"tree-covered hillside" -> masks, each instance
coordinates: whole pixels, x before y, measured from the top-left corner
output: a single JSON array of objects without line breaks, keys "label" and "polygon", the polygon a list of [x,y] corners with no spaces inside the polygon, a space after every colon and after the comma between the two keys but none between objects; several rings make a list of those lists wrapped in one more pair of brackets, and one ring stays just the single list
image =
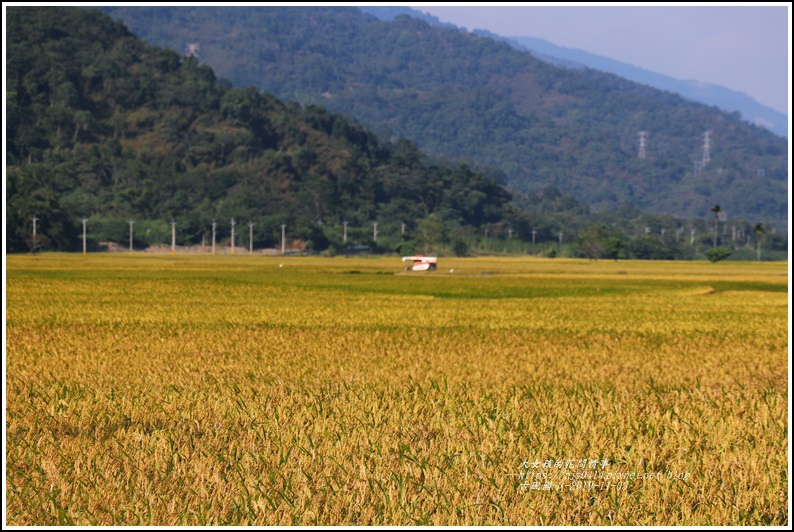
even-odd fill
[{"label": "tree-covered hillside", "polygon": [[[125,22],[142,39],[183,52],[190,43],[198,45],[199,60],[239,87],[253,84],[284,99],[321,106],[354,117],[386,139],[409,138],[427,153],[501,172],[513,190],[530,193],[550,184],[601,211],[627,202],[651,212],[687,217],[707,218],[710,207],[719,203],[730,216],[785,223],[788,210],[788,141],[728,113],[610,75],[586,69],[570,70],[556,67],[498,41],[404,17],[384,22],[351,7],[116,7],[104,9]],[[644,132],[645,158],[640,157],[640,132]]]},{"label": "tree-covered hillside", "polygon": [[120,23],[95,10],[47,7],[8,7],[7,12],[7,198],[7,251],[28,251],[32,216],[39,218],[37,239],[55,249],[76,249],[79,245],[81,217],[90,217],[92,238],[125,241],[128,219],[137,220],[136,237],[141,244],[164,242],[168,221],[175,220],[179,228],[179,244],[195,244],[208,236],[213,220],[225,230],[233,217],[243,224],[253,222],[256,247],[278,243],[282,223],[289,227],[290,235],[320,250],[342,237],[342,222],[365,231],[379,221],[381,234],[398,234],[403,221],[413,235],[426,219],[463,232],[488,224],[520,218],[508,204],[511,195],[494,180],[464,165],[449,166],[433,163],[408,141],[383,142],[367,130],[319,107],[287,104],[252,87],[235,89],[218,80],[208,66],[140,41]]}]

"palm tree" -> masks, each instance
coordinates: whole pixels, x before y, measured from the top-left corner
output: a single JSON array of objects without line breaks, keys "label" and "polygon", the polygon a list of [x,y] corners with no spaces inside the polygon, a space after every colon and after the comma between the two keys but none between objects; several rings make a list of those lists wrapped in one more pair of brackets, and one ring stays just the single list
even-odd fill
[{"label": "palm tree", "polygon": [[722,211],[721,206],[717,204],[709,210],[715,213],[715,217],[713,233],[713,243],[712,248],[716,247],[717,243],[717,223],[719,219],[720,215]]},{"label": "palm tree", "polygon": [[761,260],[761,249],[762,241],[765,237],[766,231],[762,224],[760,223],[754,227],[754,232],[757,238],[757,259],[759,263]]}]

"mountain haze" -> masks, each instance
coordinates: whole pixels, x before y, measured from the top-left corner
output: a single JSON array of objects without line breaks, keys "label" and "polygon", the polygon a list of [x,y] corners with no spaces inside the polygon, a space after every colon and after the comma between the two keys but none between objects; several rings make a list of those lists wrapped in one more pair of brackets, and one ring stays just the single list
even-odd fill
[{"label": "mountain haze", "polygon": [[[550,184],[601,211],[629,203],[651,212],[682,217],[709,217],[709,208],[718,203],[732,217],[782,222],[788,218],[788,141],[729,113],[596,70],[559,68],[501,42],[403,16],[385,22],[354,8],[329,7],[104,7],[144,40],[184,53],[189,43],[199,44],[199,60],[236,86],[254,85],[287,100],[319,105],[355,118],[387,139],[409,138],[431,155],[466,162],[477,168],[501,173],[512,190],[528,194]],[[639,158],[640,131],[646,131],[646,157]]]}]

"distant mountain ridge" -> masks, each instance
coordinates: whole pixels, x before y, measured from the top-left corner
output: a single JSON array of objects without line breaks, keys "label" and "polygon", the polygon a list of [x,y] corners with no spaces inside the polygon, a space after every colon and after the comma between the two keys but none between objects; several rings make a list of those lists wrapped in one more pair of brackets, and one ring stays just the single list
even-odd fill
[{"label": "distant mountain ridge", "polygon": [[[679,80],[632,65],[577,49],[560,46],[543,39],[525,36],[502,36],[486,30],[474,29],[472,33],[505,42],[517,49],[531,52],[538,58],[556,65],[568,68],[581,68],[585,67],[614,74],[629,80],[663,90],[675,93],[693,101],[715,106],[729,112],[739,112],[744,120],[766,128],[776,134],[784,137],[788,137],[788,116],[761,104],[748,95],[718,85],[699,82],[695,80]],[[440,27],[453,28],[458,26],[442,22],[434,16],[406,7],[361,7],[362,11],[373,15],[383,20],[391,20],[401,15],[407,15]]]},{"label": "distant mountain ridge", "polygon": [[399,6],[363,6],[358,9],[364,12],[372,15],[381,20],[392,20],[402,15],[406,15],[427,22],[432,25],[445,28],[460,30],[460,28],[454,24],[441,22],[441,20],[434,16],[411,8]]},{"label": "distant mountain ridge", "polygon": [[719,85],[709,84],[691,80],[679,80],[621,62],[592,54],[585,51],[557,46],[542,39],[526,37],[508,37],[507,42],[535,54],[540,58],[546,58],[551,61],[561,60],[570,67],[587,67],[611,73],[633,81],[678,94],[691,100],[715,106],[728,112],[739,112],[744,120],[766,128],[776,134],[784,137],[788,137],[788,120],[787,116],[761,104],[746,94],[729,89]]}]

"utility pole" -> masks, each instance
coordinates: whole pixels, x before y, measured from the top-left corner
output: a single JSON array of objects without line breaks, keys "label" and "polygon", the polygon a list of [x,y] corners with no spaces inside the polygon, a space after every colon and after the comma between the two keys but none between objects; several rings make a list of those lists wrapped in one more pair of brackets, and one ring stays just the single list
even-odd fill
[{"label": "utility pole", "polygon": [[755,226],[754,231],[756,236],[757,242],[757,261],[761,263],[761,249],[762,241],[765,237],[766,231],[762,224],[759,223]]},{"label": "utility pole", "polygon": [[532,242],[533,246],[535,245],[536,241],[536,235],[537,231],[536,230],[532,230]]},{"label": "utility pole", "polygon": [[135,222],[134,221],[130,219],[128,222],[130,227],[129,230],[129,254],[132,255],[133,251],[133,226]]},{"label": "utility pole", "polygon": [[234,230],[236,223],[235,219],[231,219],[231,254],[233,255],[235,251],[235,234]]},{"label": "utility pole", "polygon": [[172,219],[171,223],[172,229],[172,236],[171,251],[173,257],[175,254],[175,230],[176,222]]},{"label": "utility pole", "polygon": [[87,218],[83,218],[81,219],[82,223],[82,229],[83,251],[83,256],[85,256],[87,252],[86,239],[86,224],[88,220]]},{"label": "utility pole", "polygon": [[37,222],[39,219],[34,215],[32,218],[33,227],[32,238],[32,249],[33,253],[35,253],[37,249]]},{"label": "utility pole", "polygon": [[215,242],[216,244],[216,232],[217,222],[213,221],[212,224],[212,246],[211,244],[212,255],[215,255],[216,249]]},{"label": "utility pole", "polygon": [[285,253],[285,231],[286,225],[282,223],[281,228],[282,232],[281,237],[281,254],[284,255]]},{"label": "utility pole", "polygon": [[348,223],[347,221],[343,221],[343,243],[346,243],[347,241],[347,227]]},{"label": "utility pole", "polygon": [[405,241],[405,227],[406,225],[403,221],[401,224],[401,240]]},{"label": "utility pole", "polygon": [[249,222],[248,224],[249,228],[249,255],[252,255],[253,251],[253,228],[254,224],[253,222]]},{"label": "utility pole", "polygon": [[376,242],[377,242],[377,222],[373,222],[373,241]]}]

